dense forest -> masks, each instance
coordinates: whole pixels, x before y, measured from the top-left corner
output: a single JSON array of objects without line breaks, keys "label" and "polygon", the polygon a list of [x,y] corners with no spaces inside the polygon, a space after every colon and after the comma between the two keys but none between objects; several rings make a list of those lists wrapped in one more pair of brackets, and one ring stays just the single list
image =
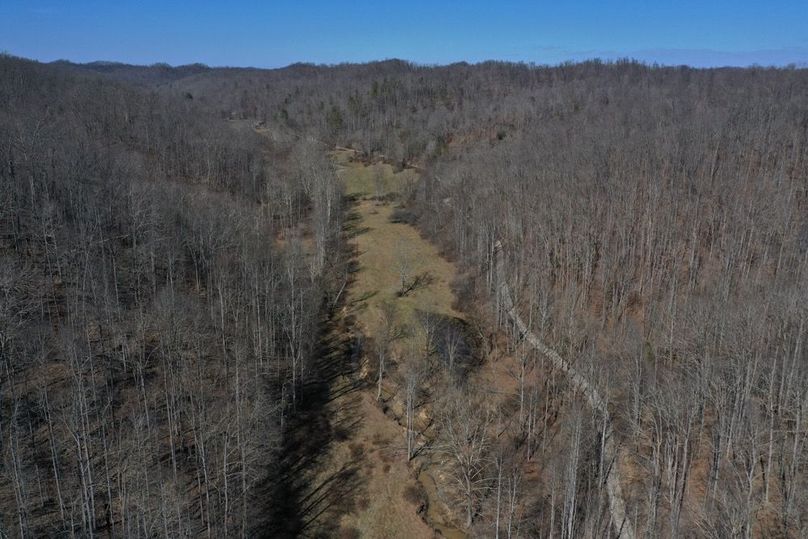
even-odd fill
[{"label": "dense forest", "polygon": [[255,490],[270,479],[285,418],[295,407],[331,285],[323,274],[327,253],[338,253],[340,200],[326,157],[302,144],[269,148],[251,129],[232,129],[184,96],[168,96],[95,76],[3,57],[0,61],[0,138],[2,142],[0,333],[2,360],[2,528],[17,536],[89,535],[132,536],[250,533],[264,513]]},{"label": "dense forest", "polygon": [[[301,533],[270,520],[290,517],[271,508],[282,504],[285,442],[317,378],[321,339],[349,284],[350,248],[345,241],[348,198],[325,151],[338,146],[355,149],[357,159],[417,170],[420,178],[404,195],[396,218],[414,225],[462,270],[454,286],[477,334],[466,338],[475,360],[455,369],[456,327],[423,322],[434,344],[423,355],[449,357],[449,371],[401,369],[388,383],[399,384],[407,416],[407,461],[419,445],[453,454],[457,526],[470,536],[606,536],[803,537],[808,531],[808,69],[698,69],[594,61],[550,67],[493,62],[430,67],[396,61],[330,66],[299,64],[276,70],[54,63],[0,57],[0,531],[11,536],[265,536]],[[512,391],[496,401],[479,391],[473,371],[506,355],[514,362]],[[376,364],[366,383],[382,392],[386,346],[366,346]],[[433,438],[411,436],[415,406],[428,416]],[[611,480],[619,483],[626,518],[616,523]],[[531,341],[540,341],[564,362],[553,362]]]}]

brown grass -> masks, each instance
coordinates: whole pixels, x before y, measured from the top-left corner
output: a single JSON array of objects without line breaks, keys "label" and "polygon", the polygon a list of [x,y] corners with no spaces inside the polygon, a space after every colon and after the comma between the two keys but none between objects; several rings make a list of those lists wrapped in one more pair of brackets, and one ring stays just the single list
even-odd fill
[{"label": "brown grass", "polygon": [[[409,225],[390,223],[393,205],[370,199],[375,191],[374,174],[382,173],[387,193],[396,193],[399,185],[411,179],[409,170],[396,175],[391,167],[382,164],[366,166],[354,161],[350,151],[338,151],[332,153],[348,192],[358,199],[355,209],[359,215],[358,234],[353,240],[359,253],[359,269],[348,295],[347,307],[342,314],[347,319],[355,316],[358,329],[367,336],[373,337],[377,324],[379,304],[384,301],[395,301],[399,305],[403,322],[413,323],[416,309],[456,315],[451,308],[453,297],[449,285],[454,275],[454,268],[441,258],[435,248],[425,240]],[[351,395],[341,396],[331,402],[334,417],[340,418],[348,408],[353,417],[362,417],[358,427],[343,439],[334,442],[330,451],[327,465],[318,474],[325,477],[349,463],[359,463],[361,492],[351,509],[339,517],[339,537],[432,538],[435,532],[422,520],[405,489],[412,483],[411,473],[404,454],[404,431],[396,422],[382,412],[375,399],[375,392],[366,389]],[[428,286],[414,291],[402,298],[397,298],[399,276],[396,264],[396,247],[402,247],[412,255],[412,271],[430,271],[437,277]]]}]

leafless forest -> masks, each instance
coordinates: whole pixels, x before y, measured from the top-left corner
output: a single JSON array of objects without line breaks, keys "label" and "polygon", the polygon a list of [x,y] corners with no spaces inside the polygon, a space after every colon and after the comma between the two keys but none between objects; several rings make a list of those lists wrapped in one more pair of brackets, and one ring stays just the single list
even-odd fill
[{"label": "leafless forest", "polygon": [[[445,455],[447,501],[458,530],[470,537],[808,537],[808,108],[808,69],[692,69],[594,61],[550,67],[491,62],[426,68],[399,61],[331,66],[296,65],[274,70],[33,62],[0,56],[0,537],[313,536],[305,499],[296,492],[308,456],[293,460],[302,428],[318,431],[331,373],[322,361],[351,280],[350,205],[327,150],[351,147],[361,159],[419,171],[396,216],[414,226],[460,269],[453,287],[470,321],[461,326],[422,316],[419,362],[393,361],[390,344],[401,334],[393,305],[386,312],[383,336],[346,351],[346,365],[363,354],[371,372],[356,379],[381,399],[383,382],[398,388],[406,434],[405,462],[427,451]],[[510,379],[497,394],[481,391],[475,373],[491,362],[508,362]],[[527,337],[542,342],[596,392],[600,408],[581,385]],[[625,518],[616,523],[610,480],[620,486]],[[401,263],[401,296],[419,284]]]}]

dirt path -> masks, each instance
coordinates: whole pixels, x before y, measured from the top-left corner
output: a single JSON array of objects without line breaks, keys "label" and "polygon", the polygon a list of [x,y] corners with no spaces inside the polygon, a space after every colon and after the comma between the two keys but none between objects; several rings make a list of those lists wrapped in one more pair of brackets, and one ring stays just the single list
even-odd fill
[{"label": "dirt path", "polygon": [[503,248],[498,239],[495,245],[496,269],[499,297],[506,312],[518,329],[521,336],[552,363],[554,367],[566,373],[573,387],[584,396],[591,408],[601,414],[604,419],[604,452],[607,472],[606,481],[612,525],[618,537],[634,539],[635,535],[633,527],[626,515],[626,509],[621,486],[621,481],[618,464],[618,451],[614,439],[611,420],[607,404],[595,387],[556,352],[547,346],[536,336],[532,333],[517,311],[512,298],[505,274]]}]

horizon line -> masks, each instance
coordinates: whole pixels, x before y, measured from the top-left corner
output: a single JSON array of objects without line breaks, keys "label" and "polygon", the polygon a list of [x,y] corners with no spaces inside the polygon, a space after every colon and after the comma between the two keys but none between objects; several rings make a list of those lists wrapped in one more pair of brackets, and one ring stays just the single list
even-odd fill
[{"label": "horizon line", "polygon": [[0,50],[0,55],[47,65],[63,63],[82,66],[101,65],[139,67],[167,67],[173,69],[195,66],[212,69],[280,70],[298,66],[325,68],[366,65],[388,62],[402,62],[418,68],[437,68],[463,65],[476,66],[491,63],[525,66],[535,68],[552,68],[589,63],[599,63],[607,65],[623,63],[631,63],[653,68],[686,68],[699,70],[716,69],[808,69],[808,49],[805,49],[806,59],[801,61],[763,63],[753,62],[745,64],[737,63],[717,63],[710,65],[696,65],[692,63],[657,60],[642,57],[647,54],[691,54],[695,53],[724,55],[763,54],[790,51],[803,51],[801,47],[735,52],[706,49],[660,49],[644,51],[636,51],[632,54],[621,55],[611,51],[581,51],[575,56],[565,60],[543,62],[531,60],[497,58],[493,57],[479,60],[460,60],[449,62],[422,62],[394,56],[360,61],[351,60],[331,62],[321,62],[301,60],[273,66],[226,64],[213,65],[200,61],[174,64],[162,61],[137,63],[119,60],[101,59],[79,61],[67,58],[59,58],[51,60],[28,57],[5,50]]}]

